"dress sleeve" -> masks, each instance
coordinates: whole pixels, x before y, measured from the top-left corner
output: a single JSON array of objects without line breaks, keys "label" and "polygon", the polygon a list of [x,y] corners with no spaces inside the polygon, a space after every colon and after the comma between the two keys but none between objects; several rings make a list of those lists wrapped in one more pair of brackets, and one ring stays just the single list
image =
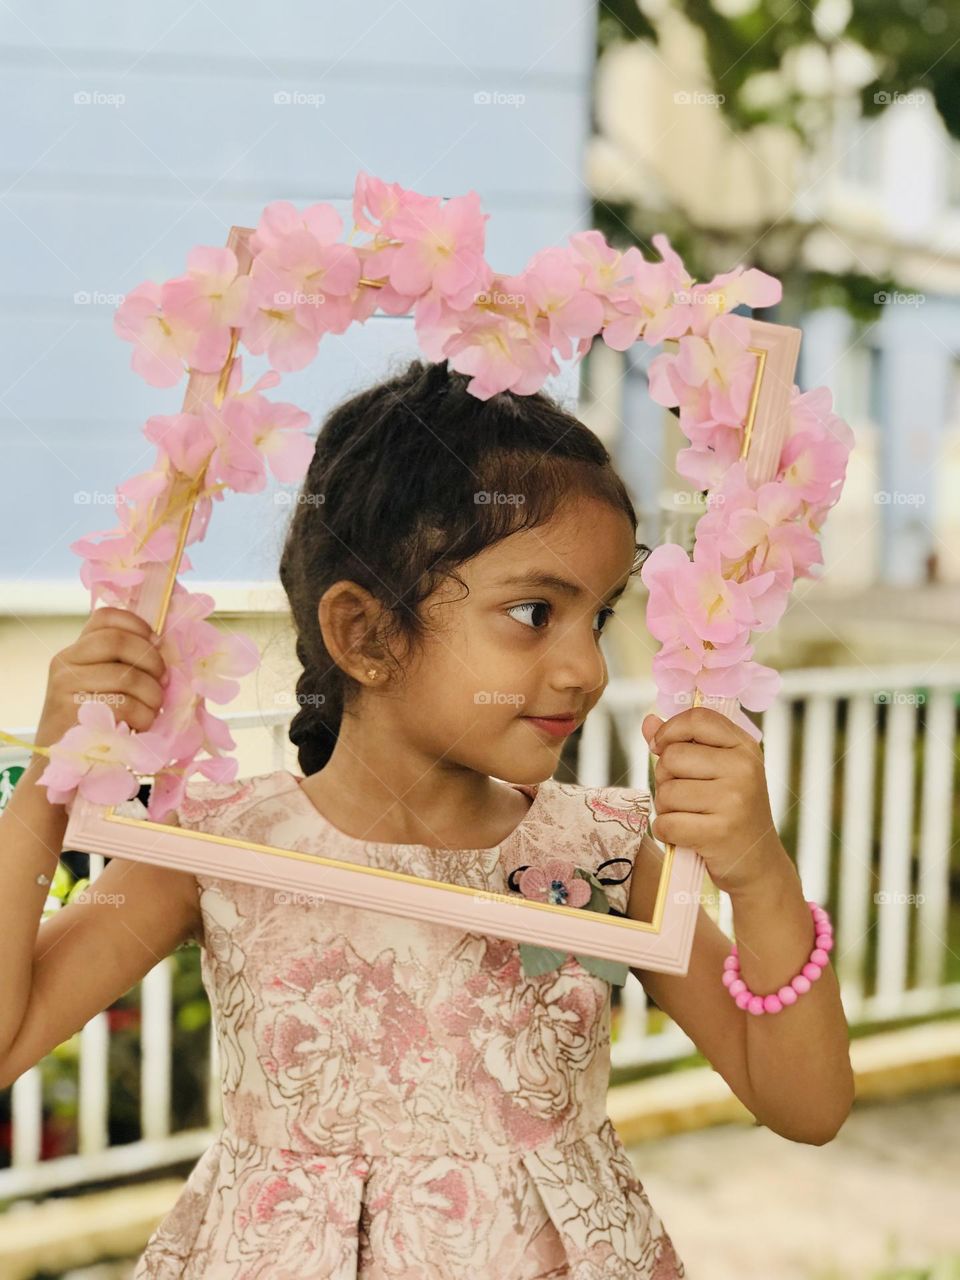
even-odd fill
[{"label": "dress sleeve", "polygon": [[621,882],[603,885],[613,909],[625,915],[634,861],[650,819],[652,800],[650,792],[643,789],[609,785],[603,788],[587,790],[584,797],[586,803],[594,853],[592,869],[600,881],[607,878]]}]

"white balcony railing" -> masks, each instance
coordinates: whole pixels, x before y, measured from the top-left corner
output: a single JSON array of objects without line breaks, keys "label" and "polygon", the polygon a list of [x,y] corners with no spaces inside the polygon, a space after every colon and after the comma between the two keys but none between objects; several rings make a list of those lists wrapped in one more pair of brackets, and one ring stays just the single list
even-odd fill
[{"label": "white balcony railing", "polygon": [[[805,894],[828,905],[837,927],[833,956],[849,1024],[853,1026],[960,1009],[960,982],[947,973],[951,951],[950,884],[960,667],[933,673],[919,665],[880,669],[812,669],[785,673],[779,701],[761,717],[772,814],[788,848],[795,853]],[[143,979],[141,985],[141,1140],[111,1147],[108,1140],[109,1041],[107,1012],[96,1015],[80,1032],[78,1155],[39,1159],[43,1109],[39,1064],[12,1085],[12,1165],[0,1172],[0,1199],[12,1199],[196,1159],[221,1125],[218,1055],[211,1027],[205,1128],[176,1132],[171,1114],[172,957],[168,956]],[[585,726],[577,749],[577,777],[583,784],[649,786],[649,755],[639,722],[653,703],[654,688],[646,682],[613,679]],[[642,986],[631,974],[620,993],[622,1011],[611,1063],[618,1068],[680,1058],[695,1052],[694,1043],[672,1022],[651,1016]],[[283,767],[289,758],[285,713],[226,716],[232,733],[271,733],[273,767]],[[717,893],[708,909],[727,934],[733,934],[729,897]],[[103,858],[91,857],[91,879],[102,870]]]}]

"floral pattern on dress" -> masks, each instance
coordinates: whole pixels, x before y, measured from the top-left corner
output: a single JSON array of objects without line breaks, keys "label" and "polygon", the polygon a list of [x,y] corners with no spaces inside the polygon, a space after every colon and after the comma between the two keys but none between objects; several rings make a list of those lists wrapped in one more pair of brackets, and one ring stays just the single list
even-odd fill
[{"label": "floral pattern on dress", "polygon": [[[203,923],[202,977],[211,1002],[220,1057],[224,1126],[194,1167],[178,1199],[150,1237],[132,1280],[457,1280],[608,1280],[676,1280],[686,1273],[605,1110],[610,1064],[610,985],[569,956],[560,967],[529,979],[522,972],[517,942],[200,874],[196,876]],[[649,813],[649,794],[623,787],[590,788],[551,781],[520,789],[533,800],[525,820],[494,850],[446,850],[359,840],[335,829],[311,803],[295,774],[280,770],[231,783],[192,781],[178,812],[180,826],[505,894],[510,873],[558,855],[592,871],[611,858],[634,859]],[[630,879],[605,887],[614,908],[624,911]]]}]

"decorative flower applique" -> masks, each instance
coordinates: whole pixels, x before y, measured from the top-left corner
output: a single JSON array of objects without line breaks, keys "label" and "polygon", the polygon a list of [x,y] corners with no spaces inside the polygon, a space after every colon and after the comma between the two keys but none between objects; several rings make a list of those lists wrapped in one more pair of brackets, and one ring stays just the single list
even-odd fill
[{"label": "decorative flower applique", "polygon": [[[568,860],[553,857],[537,867],[518,867],[508,876],[508,887],[530,900],[618,915],[624,915],[612,907],[603,888],[603,884],[622,884],[632,872],[632,862],[626,858],[608,859],[597,868],[598,872],[617,862],[627,863],[628,870],[622,877],[603,877]],[[524,976],[536,976],[562,966],[569,953],[533,944],[520,943],[519,948]],[[575,954],[574,958],[589,972],[613,985],[624,986],[629,967],[626,963]]]}]

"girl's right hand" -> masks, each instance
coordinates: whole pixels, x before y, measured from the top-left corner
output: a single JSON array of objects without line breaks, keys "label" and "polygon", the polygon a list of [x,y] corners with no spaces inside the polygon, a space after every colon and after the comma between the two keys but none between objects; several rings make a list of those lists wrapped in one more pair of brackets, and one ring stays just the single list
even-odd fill
[{"label": "girl's right hand", "polygon": [[106,605],[93,611],[76,641],[54,655],[50,664],[46,696],[35,739],[36,745],[46,747],[58,741],[77,722],[80,704],[93,696],[111,706],[116,722],[125,721],[136,733],[150,729],[163,700],[165,691],[161,683],[166,667],[147,622],[130,610]]}]

